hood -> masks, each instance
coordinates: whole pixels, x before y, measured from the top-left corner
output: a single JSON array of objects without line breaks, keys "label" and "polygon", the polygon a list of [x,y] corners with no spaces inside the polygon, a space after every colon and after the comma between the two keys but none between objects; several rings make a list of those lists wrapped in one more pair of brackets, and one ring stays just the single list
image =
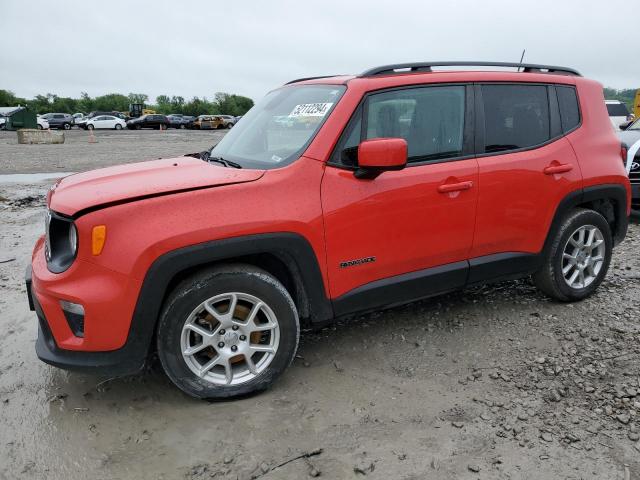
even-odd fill
[{"label": "hood", "polygon": [[188,157],[180,157],[115,166],[72,175],[64,178],[52,187],[49,203],[51,209],[62,214],[72,216],[83,210],[98,208],[112,204],[138,200],[150,197],[193,190],[247,182],[258,180],[264,174],[263,170],[248,170],[229,168],[207,163],[199,159]]},{"label": "hood", "polygon": [[628,130],[624,131],[616,132],[621,141],[625,146],[629,148],[638,141],[640,140],[640,130]]}]

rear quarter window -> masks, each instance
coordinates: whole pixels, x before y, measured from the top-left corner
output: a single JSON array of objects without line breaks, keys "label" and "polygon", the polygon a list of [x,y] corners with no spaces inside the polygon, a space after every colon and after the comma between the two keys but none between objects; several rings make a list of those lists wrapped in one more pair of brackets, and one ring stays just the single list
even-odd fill
[{"label": "rear quarter window", "polygon": [[557,97],[560,111],[562,129],[563,133],[567,133],[579,125],[580,121],[580,114],[577,96],[575,88],[566,86],[556,86]]}]

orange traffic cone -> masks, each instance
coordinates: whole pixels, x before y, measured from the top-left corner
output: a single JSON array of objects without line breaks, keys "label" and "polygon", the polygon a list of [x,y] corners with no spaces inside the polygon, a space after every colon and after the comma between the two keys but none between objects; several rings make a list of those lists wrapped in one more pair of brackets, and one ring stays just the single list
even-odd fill
[{"label": "orange traffic cone", "polygon": [[89,136],[88,143],[92,144],[93,143],[97,143],[97,140],[95,136],[92,128],[88,128],[89,132]]}]

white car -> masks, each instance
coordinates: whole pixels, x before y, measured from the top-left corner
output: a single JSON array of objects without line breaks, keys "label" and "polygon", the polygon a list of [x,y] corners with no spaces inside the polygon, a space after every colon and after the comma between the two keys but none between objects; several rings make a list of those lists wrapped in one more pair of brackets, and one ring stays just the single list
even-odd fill
[{"label": "white car", "polygon": [[609,117],[615,129],[617,132],[621,124],[626,122],[631,119],[629,117],[629,112],[625,104],[618,100],[605,100],[606,107],[608,111]]},{"label": "white car", "polygon": [[87,120],[85,128],[88,129],[113,129],[120,130],[126,127],[126,122],[122,119],[114,116],[104,115],[100,115]]},{"label": "white car", "polygon": [[37,128],[41,130],[44,129],[49,129],[50,126],[47,120],[43,118],[39,117],[37,117]]}]

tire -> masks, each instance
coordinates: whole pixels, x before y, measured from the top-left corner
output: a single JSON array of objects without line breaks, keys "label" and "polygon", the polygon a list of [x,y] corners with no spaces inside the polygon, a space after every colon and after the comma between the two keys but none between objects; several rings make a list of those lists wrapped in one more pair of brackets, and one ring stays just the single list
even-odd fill
[{"label": "tire", "polygon": [[37,124],[37,129],[39,130],[43,130],[43,126],[41,124]]},{"label": "tire", "polygon": [[66,130],[70,130],[71,128],[71,124],[67,123],[64,123],[63,125],[63,129]]},{"label": "tire", "polygon": [[95,128],[93,124],[88,124],[86,128],[89,130],[94,130],[94,128]]},{"label": "tire", "polygon": [[115,130],[120,130],[122,129],[122,125],[118,124],[115,125]]},{"label": "tire", "polygon": [[[536,287],[551,298],[564,302],[570,302],[582,300],[592,295],[605,277],[611,261],[613,242],[610,226],[604,217],[599,213],[592,210],[577,208],[566,214],[560,225],[554,233],[551,242],[544,255],[542,268],[532,276]],[[576,271],[578,272],[574,282],[569,285]],[[579,236],[581,231],[585,233],[583,237]],[[593,260],[600,257],[600,261]]]},{"label": "tire", "polygon": [[[158,355],[164,370],[171,381],[186,394],[199,399],[228,399],[257,393],[269,388],[291,363],[297,350],[300,328],[296,307],[290,295],[281,283],[267,272],[247,265],[233,264],[202,271],[180,283],[169,296],[162,311],[157,330],[157,343]],[[183,349],[203,347],[205,337],[192,331],[193,326],[206,333],[209,346],[191,355],[183,354]],[[233,313],[229,318],[229,303],[218,309],[219,302],[231,302],[230,298],[236,298]],[[264,323],[257,324],[247,319],[255,306],[257,313],[254,317]],[[203,367],[217,361],[221,361],[200,375],[195,373]],[[249,366],[243,352],[248,352],[254,369]],[[254,351],[255,348],[272,348],[273,352]],[[212,315],[212,310],[222,317],[223,321]],[[203,309],[204,302],[211,302],[209,308]],[[263,328],[263,332],[252,331],[253,328]],[[260,301],[264,305],[256,308]]]},{"label": "tire", "polygon": [[142,126],[140,125],[135,125],[135,129],[137,130],[141,130],[142,128]]}]

